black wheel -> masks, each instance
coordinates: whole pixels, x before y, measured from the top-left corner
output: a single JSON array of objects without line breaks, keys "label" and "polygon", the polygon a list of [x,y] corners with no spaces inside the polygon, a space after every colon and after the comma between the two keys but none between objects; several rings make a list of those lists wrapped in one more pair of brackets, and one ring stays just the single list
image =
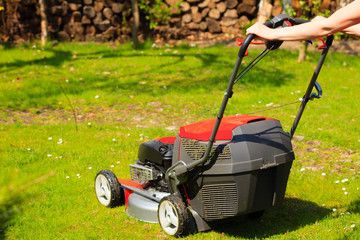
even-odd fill
[{"label": "black wheel", "polygon": [[118,181],[117,177],[116,176],[112,171],[108,170],[103,170],[97,173],[95,180],[95,191],[98,201],[103,205],[107,207],[116,207],[124,204],[124,191],[121,187],[121,185]]},{"label": "black wheel", "polygon": [[190,226],[189,219],[189,213],[187,208],[181,198],[175,195],[170,195],[163,198],[160,202],[158,208],[158,220],[161,227],[166,233],[170,235],[175,237],[182,236],[188,234],[189,224]]}]

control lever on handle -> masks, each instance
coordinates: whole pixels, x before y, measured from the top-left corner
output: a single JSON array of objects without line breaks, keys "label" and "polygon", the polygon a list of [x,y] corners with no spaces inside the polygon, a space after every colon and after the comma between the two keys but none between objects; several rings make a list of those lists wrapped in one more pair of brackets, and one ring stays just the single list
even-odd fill
[{"label": "control lever on handle", "polygon": [[[270,28],[289,27],[295,25],[302,24],[308,22],[307,20],[300,19],[296,19],[292,18],[285,14],[280,14],[276,16],[271,20],[266,22],[265,21],[264,25]],[[266,44],[267,49],[274,50],[280,47],[283,42],[284,41],[279,41],[275,40],[277,41],[266,41],[265,46]]]}]

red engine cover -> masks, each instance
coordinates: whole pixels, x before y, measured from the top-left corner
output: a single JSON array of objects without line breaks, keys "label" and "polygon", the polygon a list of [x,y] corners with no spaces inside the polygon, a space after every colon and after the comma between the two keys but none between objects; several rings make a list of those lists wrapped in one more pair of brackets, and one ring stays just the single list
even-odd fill
[{"label": "red engine cover", "polygon": [[[247,124],[254,121],[265,120],[269,120],[273,118],[257,116],[243,115],[237,116],[231,116],[223,117],[216,136],[214,140],[231,140],[232,136],[232,130],[236,128],[237,126]],[[197,140],[202,141],[209,141],[216,119],[210,119],[180,127],[179,136],[183,138],[188,138]]]}]

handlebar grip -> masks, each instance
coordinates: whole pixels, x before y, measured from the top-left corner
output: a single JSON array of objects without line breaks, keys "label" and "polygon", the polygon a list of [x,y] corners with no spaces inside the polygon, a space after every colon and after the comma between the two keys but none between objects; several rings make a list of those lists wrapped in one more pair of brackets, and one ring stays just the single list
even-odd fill
[{"label": "handlebar grip", "polygon": [[270,28],[273,28],[273,22],[271,21],[267,21],[263,24],[266,26]]},{"label": "handlebar grip", "polygon": [[[300,19],[296,19],[292,18],[285,14],[280,14],[276,16],[271,20],[266,22],[265,21],[264,25],[270,28],[288,27],[292,25],[296,25],[301,24],[308,22],[307,20]],[[280,47],[283,42],[284,41],[266,41],[266,47],[269,49],[274,50]]]},{"label": "handlebar grip", "polygon": [[300,19],[293,19],[296,25],[305,23],[310,22],[308,20]]},{"label": "handlebar grip", "polygon": [[246,52],[247,49],[251,42],[256,36],[257,35],[252,34],[248,34],[250,35],[247,35],[242,44],[239,51],[238,55],[241,59],[242,58],[245,56]]},{"label": "handlebar grip", "polygon": [[302,24],[310,21],[308,21],[308,20],[292,18],[285,14],[281,14],[277,15],[272,19],[271,20],[264,23],[265,26],[272,28],[285,27],[289,26],[289,22],[291,25],[295,25]]}]

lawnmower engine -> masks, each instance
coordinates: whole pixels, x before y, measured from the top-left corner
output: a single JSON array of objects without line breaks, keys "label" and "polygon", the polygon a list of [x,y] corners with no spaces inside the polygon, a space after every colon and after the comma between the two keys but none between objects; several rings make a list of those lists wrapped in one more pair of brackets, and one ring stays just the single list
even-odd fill
[{"label": "lawnmower engine", "polygon": [[[198,231],[207,230],[213,224],[221,220],[247,214],[260,215],[265,209],[275,205],[284,199],[287,182],[294,155],[289,134],[283,131],[281,124],[278,120],[262,117],[243,115],[237,116],[224,117],[218,130],[209,160],[189,173],[187,181],[179,187],[183,200],[191,210],[197,226]],[[210,135],[216,119],[211,119],[181,127],[177,137],[170,137],[149,141],[141,144],[138,153],[139,160],[130,166],[132,180],[140,184],[150,184],[143,189],[149,188],[153,190],[153,196],[167,196],[169,191],[164,178],[167,169],[179,161],[189,164],[202,157],[206,149]],[[131,199],[128,200],[128,214],[141,219],[145,211],[147,217],[154,215],[150,222],[155,222],[158,214],[150,209],[146,209],[146,205],[153,208],[143,200],[140,205],[139,195],[132,199],[138,204],[133,204]],[[138,212],[139,204],[142,209]]]},{"label": "lawnmower engine", "polygon": [[173,152],[173,139],[176,139],[171,137],[163,138],[157,140],[153,140],[142,143],[139,148],[138,155],[138,159],[137,163],[130,165],[130,170],[131,180],[140,184],[143,184],[148,182],[152,182],[151,186],[152,185],[156,190],[164,192],[168,192],[168,190],[164,177],[167,169],[171,166],[172,162]]}]

